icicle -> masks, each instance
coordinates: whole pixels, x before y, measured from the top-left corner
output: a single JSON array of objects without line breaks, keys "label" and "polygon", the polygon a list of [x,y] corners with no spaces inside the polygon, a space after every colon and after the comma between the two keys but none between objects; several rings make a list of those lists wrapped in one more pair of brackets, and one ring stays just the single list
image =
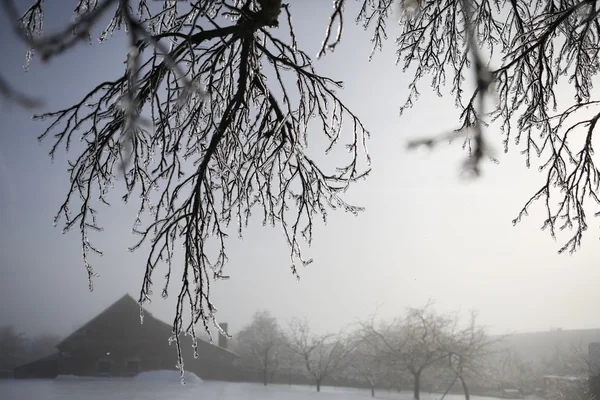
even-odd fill
[{"label": "icicle", "polygon": [[34,54],[34,50],[33,48],[29,48],[26,53],[25,62],[23,68],[25,72],[29,71],[30,63],[31,65],[32,58]]},{"label": "icicle", "polygon": [[144,320],[144,315],[143,302],[141,301],[139,302],[140,306],[140,323],[143,324]]}]

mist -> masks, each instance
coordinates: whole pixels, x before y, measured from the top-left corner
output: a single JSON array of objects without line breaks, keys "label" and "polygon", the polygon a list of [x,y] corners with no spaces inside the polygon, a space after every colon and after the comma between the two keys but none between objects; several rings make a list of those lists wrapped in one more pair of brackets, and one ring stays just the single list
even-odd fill
[{"label": "mist", "polygon": [[[331,55],[315,62],[321,71],[346,82],[341,97],[360,114],[372,135],[368,144],[373,163],[372,176],[350,188],[345,199],[367,209],[356,217],[338,210],[331,214],[327,224],[316,224],[312,246],[305,251],[315,262],[299,271],[299,281],[290,273],[289,251],[278,229],[263,227],[259,217],[252,218],[242,240],[233,232],[227,243],[229,262],[225,271],[232,279],[212,283],[212,294],[219,321],[227,321],[234,333],[250,322],[254,312],[267,307],[278,320],[289,321],[293,317],[306,318],[316,332],[335,331],[376,312],[381,318],[394,319],[405,307],[422,305],[432,297],[442,312],[478,310],[481,323],[496,335],[504,333],[597,328],[600,272],[596,265],[598,228],[592,225],[579,251],[572,255],[557,255],[558,244],[539,227],[543,210],[536,205],[529,218],[514,228],[511,222],[541,181],[535,166],[527,171],[520,155],[495,149],[501,164],[485,163],[481,178],[469,182],[460,177],[460,165],[465,155],[458,143],[429,152],[406,152],[406,140],[453,128],[456,114],[452,98],[439,98],[423,86],[421,100],[400,119],[397,112],[408,86],[410,72],[394,66],[395,56],[391,46],[368,61],[371,43],[358,26],[346,25],[345,39]],[[64,234],[52,222],[68,188],[67,156],[62,154],[51,163],[48,143],[35,140],[45,127],[44,122],[32,121],[30,113],[4,101],[1,106],[0,165],[0,303],[0,321],[32,335],[48,332],[64,337],[126,293],[139,296],[144,272],[146,247],[132,253],[127,250],[137,239],[131,232],[137,209],[121,204],[118,186],[112,196],[111,206],[100,209],[98,219],[105,230],[92,237],[105,256],[92,259],[98,276],[90,293],[82,259],[80,238],[76,229]],[[43,66],[35,57],[28,73],[23,71],[25,49],[2,14],[0,20],[2,54],[0,69],[19,89],[45,99],[44,112],[76,102],[94,82],[115,77],[122,71],[123,40],[116,39],[91,47],[82,45]],[[328,12],[315,12],[320,7],[329,9],[329,4],[314,3],[296,7],[299,43],[315,55],[324,33],[313,27],[326,25]],[[174,319],[175,294],[163,300],[160,296],[165,269],[156,273],[153,302],[145,306],[157,317],[169,323]],[[48,30],[65,23],[69,5],[59,4],[48,10],[46,25]],[[340,154],[332,154],[327,162],[334,166]]]}]

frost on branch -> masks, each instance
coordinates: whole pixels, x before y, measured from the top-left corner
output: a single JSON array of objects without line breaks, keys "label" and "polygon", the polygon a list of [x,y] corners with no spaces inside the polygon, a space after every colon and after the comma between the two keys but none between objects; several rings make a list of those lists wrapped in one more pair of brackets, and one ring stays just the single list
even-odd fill
[{"label": "frost on branch", "polygon": [[[302,257],[300,237],[311,243],[313,219],[336,207],[355,214],[362,209],[346,203],[341,196],[349,185],[369,173],[358,166],[362,159],[367,159],[365,141],[368,135],[360,120],[336,96],[342,83],[317,73],[309,56],[297,47],[289,9],[277,1],[195,1],[191,7],[187,2],[114,1],[79,1],[73,24],[63,32],[35,38],[42,24],[32,23],[43,15],[39,1],[22,16],[22,36],[36,53],[49,59],[76,44],[101,15],[113,13],[113,18],[99,39],[106,40],[117,30],[125,29],[129,43],[123,74],[95,84],[88,94],[71,107],[37,116],[50,124],[40,138],[51,142],[51,157],[62,147],[74,155],[69,163],[70,187],[55,221],[62,219],[66,230],[76,226],[81,236],[83,256],[91,284],[94,273],[88,255],[95,250],[90,232],[102,230],[96,216],[99,204],[108,204],[107,196],[119,179],[125,187],[124,202],[138,202],[139,210],[133,229],[140,239],[131,248],[132,252],[148,244],[149,250],[139,304],[150,300],[155,269],[163,262],[168,266],[162,296],[168,295],[174,253],[183,254],[183,266],[173,327],[173,341],[177,344],[179,369],[184,370],[179,336],[184,333],[196,336],[195,325],[200,322],[208,334],[210,325],[218,326],[210,296],[210,280],[225,278],[227,231],[235,225],[241,235],[253,212],[262,217],[264,225],[280,226],[289,245],[292,270],[298,276],[298,266],[311,262]],[[345,132],[349,132],[349,159],[333,172],[324,171],[306,152],[308,129],[323,132],[333,148]],[[192,314],[188,325],[184,325],[183,315],[187,306]]]},{"label": "frost on branch", "polygon": [[[409,147],[432,146],[459,138],[464,140],[463,147],[470,152],[464,166],[472,174],[479,175],[481,163],[487,159],[497,162],[489,150],[497,133],[506,153],[515,146],[525,158],[525,165],[530,168],[532,157],[537,157],[543,181],[514,220],[515,225],[525,216],[534,203],[541,203],[546,215],[542,226],[554,239],[562,230],[570,233],[558,252],[574,252],[580,246],[588,221],[584,205],[592,203],[598,212],[600,185],[600,173],[594,161],[593,136],[600,113],[600,103],[592,98],[592,87],[600,69],[598,38],[600,34],[600,7],[596,0],[537,1],[519,0],[482,1],[476,0],[422,0],[418,1],[362,0],[357,20],[362,25],[373,30],[373,50],[380,49],[387,36],[386,22],[393,17],[392,8],[396,5],[418,4],[418,12],[403,16],[399,23],[399,33],[395,39],[398,62],[404,69],[414,71],[406,101],[401,108],[401,113],[414,105],[422,91],[420,84],[424,81],[442,97],[441,88],[449,88],[460,111],[458,126],[447,133],[409,142]],[[346,0],[334,0],[337,9],[343,10]],[[558,96],[559,85],[563,93],[570,92],[571,98]],[[469,82],[473,88],[467,88],[464,83]]]}]

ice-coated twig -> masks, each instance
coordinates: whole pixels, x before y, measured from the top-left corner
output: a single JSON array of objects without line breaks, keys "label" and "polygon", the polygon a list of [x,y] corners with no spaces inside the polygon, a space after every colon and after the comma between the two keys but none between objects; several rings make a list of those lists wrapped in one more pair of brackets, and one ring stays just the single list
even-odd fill
[{"label": "ice-coated twig", "polygon": [[[593,158],[593,136],[600,104],[591,99],[591,88],[600,71],[598,38],[600,34],[600,8],[597,0],[567,0],[559,2],[545,1],[505,0],[494,2],[474,0],[411,1],[419,10],[400,19],[400,31],[395,40],[398,62],[405,71],[411,71],[411,80],[405,102],[400,110],[401,114],[413,106],[420,96],[420,84],[427,80],[433,91],[442,97],[442,90],[449,89],[460,112],[458,126],[450,135],[445,134],[409,141],[411,149],[419,144],[429,147],[455,136],[464,137],[463,147],[470,151],[465,167],[478,174],[481,161],[490,156],[489,148],[496,132],[500,133],[505,153],[514,146],[524,157],[526,166],[530,168],[532,158],[539,158],[539,170],[545,178],[541,188],[532,195],[514,221],[520,222],[533,204],[540,202],[547,212],[542,226],[555,238],[560,231],[568,231],[570,236],[558,251],[572,253],[580,246],[582,237],[588,226],[585,204],[599,209],[600,174]],[[392,17],[390,10],[394,4],[407,4],[391,0],[362,0],[357,20],[362,26],[373,30],[373,51],[380,48],[387,35],[386,22]],[[573,89],[574,99],[558,98],[558,87],[563,84]],[[486,103],[491,109],[483,110],[484,98],[492,100]],[[474,88],[465,88],[465,82],[475,82]],[[488,62],[500,65],[494,69],[489,69]]]},{"label": "ice-coated twig", "polygon": [[[289,246],[293,273],[312,261],[304,256],[302,238],[310,245],[315,215],[325,220],[330,207],[357,214],[362,208],[348,204],[341,198],[348,185],[369,174],[369,158],[366,149],[367,132],[359,119],[335,93],[342,83],[317,73],[309,56],[299,48],[287,6],[277,0],[247,1],[196,1],[189,10],[176,1],[157,11],[141,0],[136,15],[126,0],[115,1],[114,17],[100,37],[105,41],[116,29],[126,29],[129,40],[123,75],[97,84],[81,101],[67,108],[37,116],[50,122],[40,139],[52,140],[51,157],[62,147],[76,155],[69,163],[70,187],[56,218],[64,218],[66,228],[78,225],[84,246],[84,257],[90,280],[95,276],[86,252],[92,248],[90,230],[101,230],[96,220],[95,203],[105,204],[118,178],[123,180],[125,202],[137,201],[139,208],[132,229],[139,239],[130,248],[131,252],[149,246],[139,303],[150,301],[156,269],[164,263],[167,268],[161,296],[168,297],[175,254],[181,251],[183,271],[180,277],[172,338],[177,347],[178,366],[183,370],[182,335],[195,335],[199,323],[209,335],[211,326],[217,326],[210,288],[212,280],[227,279],[224,269],[227,262],[226,239],[234,227],[240,236],[254,212],[262,217],[263,224],[280,226]],[[348,159],[334,171],[326,170],[306,154],[307,135],[311,125],[323,132],[334,147],[348,134]],[[101,6],[80,0],[80,9],[89,14]],[[280,26],[281,35],[273,35],[270,29]],[[36,26],[25,26],[26,32],[35,32]],[[190,320],[182,315],[189,306]]]}]

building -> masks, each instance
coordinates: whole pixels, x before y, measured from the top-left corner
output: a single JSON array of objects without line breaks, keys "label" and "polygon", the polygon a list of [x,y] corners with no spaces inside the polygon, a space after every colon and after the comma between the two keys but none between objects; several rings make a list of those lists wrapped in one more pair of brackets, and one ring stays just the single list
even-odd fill
[{"label": "building", "polygon": [[24,378],[47,379],[51,379],[56,377],[58,373],[59,357],[61,357],[60,353],[57,352],[20,366],[14,369],[13,374],[14,378]]},{"label": "building", "polygon": [[[134,376],[142,371],[176,369],[177,353],[174,344],[170,345],[168,340],[172,335],[172,326],[154,317],[144,309],[144,322],[140,325],[140,308],[138,302],[129,295],[125,295],[87,323],[57,344],[57,353],[14,369],[15,378],[52,378],[58,375],[97,376]],[[219,338],[219,345],[214,345],[201,339],[197,340],[198,358],[194,358],[191,338],[185,335],[180,342],[184,360],[184,368],[194,373],[203,379],[226,380],[235,379],[237,371],[236,365],[237,355],[227,349],[227,338]]]},{"label": "building", "polygon": [[589,379],[590,391],[592,395],[595,399],[600,399],[600,342],[593,342],[588,345],[588,360],[590,367]]}]

